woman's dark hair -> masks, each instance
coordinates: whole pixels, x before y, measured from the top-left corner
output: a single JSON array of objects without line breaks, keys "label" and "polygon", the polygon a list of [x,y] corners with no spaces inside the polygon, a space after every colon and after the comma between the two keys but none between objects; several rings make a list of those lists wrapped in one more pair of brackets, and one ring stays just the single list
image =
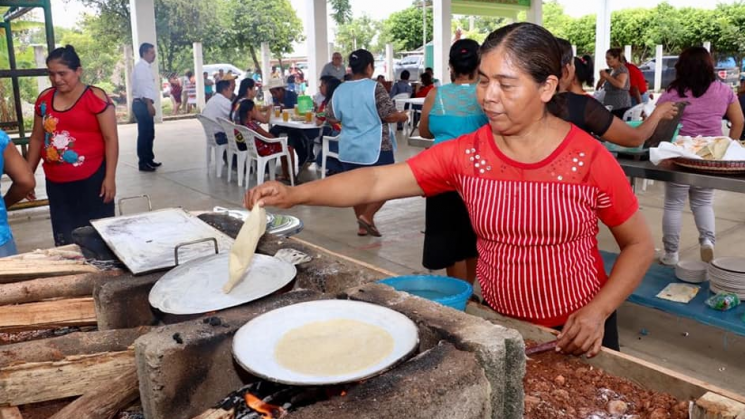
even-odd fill
[{"label": "woman's dark hair", "polygon": [[237,111],[237,123],[240,125],[245,125],[248,121],[248,116],[253,110],[255,105],[253,101],[248,99],[245,99],[241,101]]},{"label": "woman's dark hair", "polygon": [[336,89],[340,86],[342,82],[333,76],[330,80],[326,81],[326,94],[323,103],[325,107],[331,100]]},{"label": "woman's dark hair", "polygon": [[190,79],[192,76],[193,78],[193,72],[191,70],[187,70],[185,73],[185,76]]},{"label": "woman's dark hair", "polygon": [[349,65],[354,75],[364,74],[368,66],[372,65],[374,62],[374,58],[372,54],[368,51],[364,49],[358,49],[350,54],[349,59]]},{"label": "woman's dark hair", "polygon": [[480,46],[476,41],[469,39],[463,39],[455,42],[451,47],[449,55],[449,64],[452,69],[455,77],[462,76],[473,75],[478,69],[480,62],[478,50]]},{"label": "woman's dark hair", "polygon": [[422,85],[427,86],[432,85],[433,83],[433,79],[431,74],[425,72],[420,75],[420,78]]},{"label": "woman's dark hair", "polygon": [[676,90],[680,98],[685,97],[686,90],[690,90],[695,98],[701,97],[707,91],[709,87],[716,79],[713,60],[709,52],[704,47],[691,47],[686,49],[681,53],[675,66],[676,72],[676,77],[668,87],[668,91]]},{"label": "woman's dark hair", "polygon": [[352,80],[352,75],[348,73],[346,73],[343,77],[343,81],[348,81]]},{"label": "woman's dark hair", "polygon": [[499,47],[504,49],[505,53],[516,66],[529,75],[536,83],[543,84],[552,75],[560,79],[562,74],[561,55],[561,49],[556,39],[549,31],[542,27],[531,23],[521,22],[508,25],[494,31],[487,37],[480,49],[480,58]]},{"label": "woman's dark hair", "polygon": [[624,61],[623,55],[623,51],[619,48],[612,48],[607,50],[606,54],[611,56],[617,59],[622,62]]},{"label": "woman's dark hair", "polygon": [[409,80],[410,76],[410,72],[408,70],[404,70],[401,72],[400,79],[403,80]]},{"label": "woman's dark hair", "polygon": [[592,57],[588,55],[584,55],[582,58],[578,57],[574,57],[575,71],[575,75],[577,79],[580,83],[580,85],[585,84],[592,87],[594,84],[594,66],[593,62]]},{"label": "woman's dark hair", "polygon": [[569,65],[574,57],[574,52],[571,44],[568,40],[561,38],[556,38],[557,41],[561,49],[562,56],[561,57],[561,63],[562,67]]},{"label": "woman's dark hair", "polygon": [[238,94],[234,99],[231,105],[231,109],[234,109],[238,101],[246,97],[247,93],[255,87],[255,81],[251,78],[246,78],[241,81]]},{"label": "woman's dark hair", "polygon": [[81,67],[80,59],[73,46],[69,45],[65,45],[64,47],[60,47],[53,50],[49,55],[46,60],[47,65],[52,61],[58,60],[63,64],[69,68],[74,71]]}]

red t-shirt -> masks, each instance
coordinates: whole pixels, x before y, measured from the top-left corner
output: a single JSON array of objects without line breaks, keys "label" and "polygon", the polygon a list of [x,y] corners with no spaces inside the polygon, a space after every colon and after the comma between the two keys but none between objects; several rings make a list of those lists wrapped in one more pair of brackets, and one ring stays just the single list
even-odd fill
[{"label": "red t-shirt", "polygon": [[36,102],[35,109],[36,114],[42,117],[45,136],[41,155],[46,176],[49,180],[59,183],[76,181],[88,178],[96,172],[104,161],[105,153],[105,145],[103,136],[99,125],[97,116],[108,108],[112,104],[108,96],[106,101],[98,98],[89,85],[78,100],[70,109],[63,111],[55,110],[52,103],[57,88],[51,88],[41,93]]},{"label": "red t-shirt", "polygon": [[638,209],[638,203],[621,168],[610,153],[593,137],[573,125],[567,136],[555,151],[541,162],[526,164],[514,161],[503,154],[496,145],[490,127],[486,125],[477,131],[435,146],[407,161],[419,185],[428,197],[449,191],[458,191],[466,204],[477,238],[479,257],[477,272],[485,300],[500,313],[550,327],[563,325],[569,315],[591,301],[607,279],[597,244],[598,220],[611,227],[625,223]]},{"label": "red t-shirt", "polygon": [[642,72],[638,67],[631,63],[625,63],[629,73],[631,87],[637,87],[641,95],[648,91],[647,90],[647,83]]},{"label": "red t-shirt", "polygon": [[416,93],[415,96],[417,98],[426,98],[426,97],[430,91],[434,88],[434,83],[430,85],[421,87]]}]

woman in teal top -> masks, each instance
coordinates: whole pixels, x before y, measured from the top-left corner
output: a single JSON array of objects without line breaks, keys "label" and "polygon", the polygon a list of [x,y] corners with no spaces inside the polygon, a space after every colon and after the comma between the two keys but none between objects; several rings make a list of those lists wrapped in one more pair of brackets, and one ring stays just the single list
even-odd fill
[{"label": "woman in teal top", "polygon": [[[422,112],[422,117],[419,128],[420,135],[426,138],[434,138],[436,144],[473,132],[489,122],[477,101],[476,88],[478,77],[479,58],[478,54],[479,44],[475,41],[466,39],[455,42],[451,47],[449,61],[452,83],[432,90],[426,97]],[[423,265],[430,270],[446,269],[448,276],[464,279],[471,283],[475,280],[478,253],[476,249],[476,236],[471,225],[466,206],[457,192],[451,192],[426,198],[425,236],[423,258]]]},{"label": "woman in teal top", "polygon": [[4,131],[0,130],[0,175],[5,172],[13,182],[3,200],[0,200],[0,257],[4,257],[13,255],[17,253],[15,244],[8,221],[7,212],[8,208],[25,197],[30,192],[34,189],[35,185],[34,175],[24,159],[18,151],[12,141]]}]

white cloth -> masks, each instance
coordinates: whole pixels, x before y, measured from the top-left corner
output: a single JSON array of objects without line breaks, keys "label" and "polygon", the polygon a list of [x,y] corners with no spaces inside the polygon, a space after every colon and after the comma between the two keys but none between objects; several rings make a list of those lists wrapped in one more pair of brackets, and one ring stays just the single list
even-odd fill
[{"label": "white cloth", "polygon": [[231,101],[222,94],[218,93],[211,97],[201,114],[211,119],[216,121],[216,118],[220,117],[225,119],[229,119],[231,108]]},{"label": "white cloth", "polygon": [[132,93],[134,99],[146,98],[151,100],[154,102],[157,96],[155,88],[155,80],[152,72],[150,63],[141,58],[134,67],[132,78]]}]

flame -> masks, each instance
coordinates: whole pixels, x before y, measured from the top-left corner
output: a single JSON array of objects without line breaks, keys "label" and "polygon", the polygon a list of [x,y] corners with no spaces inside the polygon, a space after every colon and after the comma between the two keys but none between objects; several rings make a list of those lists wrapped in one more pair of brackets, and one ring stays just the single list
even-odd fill
[{"label": "flame", "polygon": [[342,397],[346,396],[347,392],[346,391],[342,391],[340,395],[342,396],[340,397]]},{"label": "flame", "polygon": [[285,412],[281,407],[268,404],[264,402],[259,398],[248,392],[244,396],[247,406],[249,407],[258,413],[265,419],[269,419],[280,418],[284,416]]}]

